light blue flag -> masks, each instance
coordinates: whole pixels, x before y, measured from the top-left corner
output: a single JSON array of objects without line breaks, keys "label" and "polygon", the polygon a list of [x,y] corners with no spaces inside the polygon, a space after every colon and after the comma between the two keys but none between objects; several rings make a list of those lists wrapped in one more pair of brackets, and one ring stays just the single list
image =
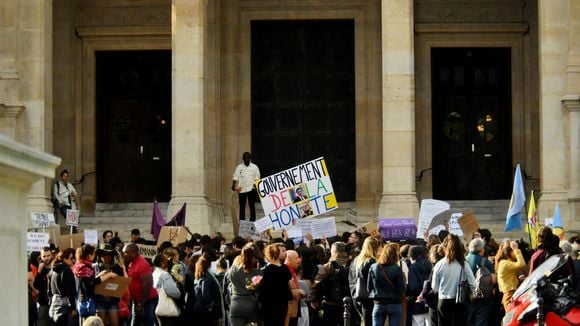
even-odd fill
[{"label": "light blue flag", "polygon": [[553,233],[558,236],[559,236],[560,239],[563,239],[564,233],[564,228],[560,212],[560,209],[558,203],[556,203],[554,212],[553,221]]},{"label": "light blue flag", "polygon": [[508,232],[512,230],[521,230],[522,228],[523,209],[524,209],[526,199],[520,167],[520,165],[518,164],[515,172],[513,190],[510,202],[510,204],[506,219],[506,224],[503,232]]}]

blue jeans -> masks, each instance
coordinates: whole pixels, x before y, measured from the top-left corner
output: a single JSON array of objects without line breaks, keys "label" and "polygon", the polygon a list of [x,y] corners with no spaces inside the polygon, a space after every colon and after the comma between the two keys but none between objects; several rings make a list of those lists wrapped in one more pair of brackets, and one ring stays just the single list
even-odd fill
[{"label": "blue jeans", "polygon": [[157,324],[155,313],[155,309],[158,302],[158,297],[145,301],[145,305],[144,305],[142,314],[136,314],[136,306],[134,302],[132,305],[132,313],[131,326],[153,326]]},{"label": "blue jeans", "polygon": [[371,324],[374,326],[383,326],[388,316],[389,322],[389,326],[400,326],[401,321],[403,312],[401,304],[379,304],[375,303],[372,314],[373,323]]}]

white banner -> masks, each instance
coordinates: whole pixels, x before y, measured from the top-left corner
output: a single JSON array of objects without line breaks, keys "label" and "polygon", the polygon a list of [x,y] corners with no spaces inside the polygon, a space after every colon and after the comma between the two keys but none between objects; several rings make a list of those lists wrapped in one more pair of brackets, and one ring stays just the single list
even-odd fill
[{"label": "white banner", "polygon": [[35,228],[47,228],[50,226],[55,224],[55,220],[54,215],[53,213],[44,213],[35,212],[31,213],[31,218],[32,226]]}]

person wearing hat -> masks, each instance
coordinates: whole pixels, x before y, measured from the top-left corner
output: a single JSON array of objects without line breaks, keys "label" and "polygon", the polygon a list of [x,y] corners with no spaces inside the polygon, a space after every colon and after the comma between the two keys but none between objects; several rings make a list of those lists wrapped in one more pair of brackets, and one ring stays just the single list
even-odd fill
[{"label": "person wearing hat", "polygon": [[[110,243],[102,243],[99,247],[96,252],[98,259],[95,269],[97,274],[103,271],[112,272],[120,276],[127,277],[126,269],[123,261],[117,252]],[[95,294],[95,300],[97,311],[97,315],[104,321],[108,321],[108,325],[113,326],[119,326],[119,315],[118,317],[119,304],[120,298],[104,296]]]}]

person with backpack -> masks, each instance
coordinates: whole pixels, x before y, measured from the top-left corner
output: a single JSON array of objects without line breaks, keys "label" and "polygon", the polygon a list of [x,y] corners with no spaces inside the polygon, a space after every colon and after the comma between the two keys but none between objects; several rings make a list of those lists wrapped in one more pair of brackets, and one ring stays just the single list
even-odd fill
[{"label": "person with backpack", "polygon": [[52,191],[53,204],[56,211],[61,213],[64,219],[66,218],[67,210],[72,209],[77,210],[76,200],[77,194],[76,190],[72,184],[68,182],[69,174],[65,168],[60,174],[60,180],[58,180],[54,183]]},{"label": "person with backpack", "polygon": [[480,238],[475,238],[469,242],[469,253],[466,258],[466,260],[476,278],[476,290],[472,301],[468,308],[468,321],[471,325],[478,326],[488,326],[493,310],[494,303],[492,298],[494,286],[496,282],[496,277],[493,273],[494,269],[492,264],[485,256],[485,241]]},{"label": "person with backpack", "polygon": [[331,256],[328,263],[324,264],[319,270],[315,278],[311,295],[312,303],[313,308],[321,307],[322,312],[322,324],[326,326],[336,326],[343,325],[343,298],[350,296],[349,280],[348,276],[349,274],[350,262],[348,258],[347,247],[344,242],[334,242],[331,247]]},{"label": "person with backpack", "polygon": [[194,314],[196,318],[196,325],[205,326],[217,326],[222,325],[222,322],[225,317],[222,290],[221,292],[221,287],[216,278],[210,270],[211,264],[211,259],[210,254],[204,253],[198,260],[195,266],[195,276],[194,291],[195,295]]}]

